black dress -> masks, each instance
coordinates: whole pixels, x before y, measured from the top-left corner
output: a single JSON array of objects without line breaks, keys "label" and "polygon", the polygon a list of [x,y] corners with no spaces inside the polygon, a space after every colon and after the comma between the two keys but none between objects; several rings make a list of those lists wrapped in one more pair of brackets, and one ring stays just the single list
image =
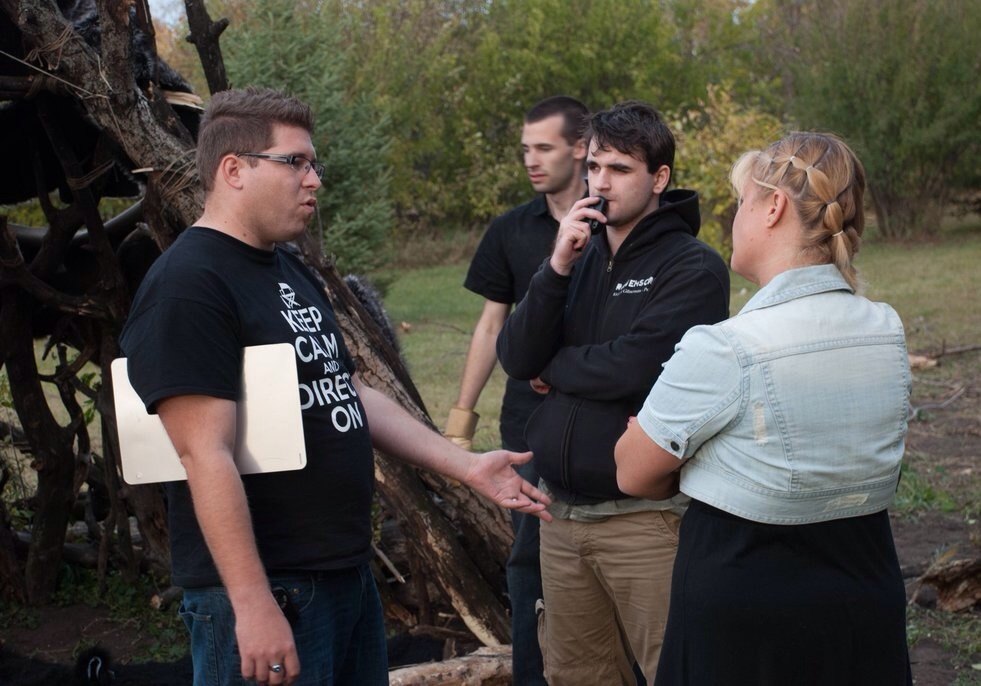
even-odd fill
[{"label": "black dress", "polygon": [[912,684],[905,632],[905,593],[887,512],[797,526],[763,524],[744,519],[694,500],[682,522],[672,584],[670,610],[655,686],[908,686]]}]

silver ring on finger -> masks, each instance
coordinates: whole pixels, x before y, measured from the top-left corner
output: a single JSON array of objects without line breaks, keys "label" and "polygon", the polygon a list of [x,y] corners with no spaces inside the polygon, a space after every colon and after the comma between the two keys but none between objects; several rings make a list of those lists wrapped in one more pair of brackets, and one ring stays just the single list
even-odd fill
[{"label": "silver ring on finger", "polygon": [[271,672],[279,674],[282,671],[283,667],[281,664],[272,664],[269,668]]}]

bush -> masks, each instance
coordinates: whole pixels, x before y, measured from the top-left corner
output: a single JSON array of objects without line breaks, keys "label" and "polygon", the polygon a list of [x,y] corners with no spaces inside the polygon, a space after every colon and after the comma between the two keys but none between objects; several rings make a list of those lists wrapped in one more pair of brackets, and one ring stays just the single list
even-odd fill
[{"label": "bush", "polygon": [[313,141],[326,168],[319,203],[325,231],[322,240],[325,250],[336,257],[339,271],[365,273],[385,262],[389,253],[387,238],[393,220],[388,163],[390,141],[387,132],[387,120],[363,98],[347,97],[343,77],[347,70],[345,53],[340,46],[339,31],[333,17],[316,2],[295,2],[291,0],[256,0],[241,15],[241,23],[232,25],[224,38],[225,59],[230,81],[237,87],[253,85],[277,88],[293,94],[311,105],[318,122]]},{"label": "bush", "polygon": [[806,0],[800,3],[772,4],[785,28],[785,38],[774,43],[796,48],[796,56],[774,55],[788,66],[793,89],[789,107],[802,127],[832,130],[845,137],[865,164],[879,231],[884,237],[901,238],[938,233],[945,207],[955,191],[977,184],[981,162],[981,89],[978,85],[977,37],[981,32],[981,5],[971,0]]},{"label": "bush", "polygon": [[672,125],[679,141],[674,184],[699,191],[702,226],[699,238],[719,250],[727,260],[731,254],[731,224],[734,213],[735,199],[729,180],[730,167],[743,152],[764,147],[782,135],[782,126],[776,118],[765,113],[738,105],[733,99],[727,86],[710,86],[700,108],[680,113]]}]

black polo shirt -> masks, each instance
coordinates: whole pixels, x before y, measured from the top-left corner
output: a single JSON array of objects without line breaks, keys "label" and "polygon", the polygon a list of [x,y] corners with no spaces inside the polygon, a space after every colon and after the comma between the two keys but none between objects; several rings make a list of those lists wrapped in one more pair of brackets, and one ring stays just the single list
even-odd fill
[{"label": "black polo shirt", "polygon": [[[531,278],[551,253],[559,222],[551,216],[544,194],[531,201],[516,207],[494,219],[490,224],[471,262],[464,284],[467,289],[495,302],[514,305],[524,297]],[[523,429],[528,418],[544,397],[532,391],[527,381],[519,381],[508,378],[502,403],[500,429],[504,445],[513,450],[527,450]]]}]

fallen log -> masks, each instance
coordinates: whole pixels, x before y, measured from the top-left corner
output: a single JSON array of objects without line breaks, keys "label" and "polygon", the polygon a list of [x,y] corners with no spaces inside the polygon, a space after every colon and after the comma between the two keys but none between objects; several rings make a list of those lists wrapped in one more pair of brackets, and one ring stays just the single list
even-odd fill
[{"label": "fallen log", "polygon": [[511,684],[512,679],[511,658],[511,645],[481,648],[468,655],[439,662],[433,662],[416,665],[394,670],[389,673],[389,686],[505,686]]},{"label": "fallen log", "polygon": [[936,607],[941,610],[955,612],[967,610],[981,603],[981,558],[936,562],[917,580],[918,587],[912,598],[914,603],[925,592],[925,586],[936,590]]}]

